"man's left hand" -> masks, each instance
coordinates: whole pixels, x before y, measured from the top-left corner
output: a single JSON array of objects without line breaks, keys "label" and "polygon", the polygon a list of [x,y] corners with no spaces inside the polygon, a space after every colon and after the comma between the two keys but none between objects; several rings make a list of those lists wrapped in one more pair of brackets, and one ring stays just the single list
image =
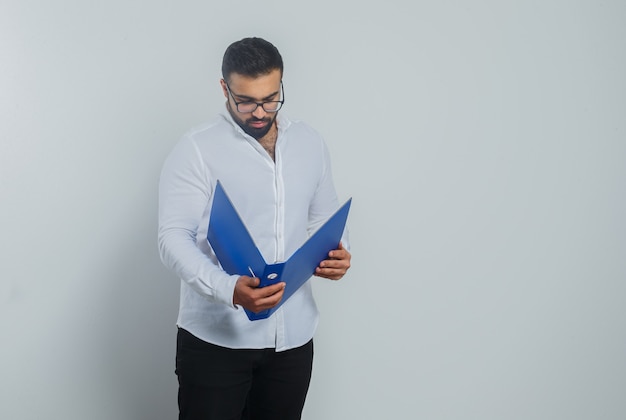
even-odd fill
[{"label": "man's left hand", "polygon": [[351,255],[346,249],[344,249],[341,242],[338,247],[338,248],[329,252],[329,258],[322,261],[316,269],[314,274],[317,276],[333,280],[340,280],[346,273],[350,267]]}]

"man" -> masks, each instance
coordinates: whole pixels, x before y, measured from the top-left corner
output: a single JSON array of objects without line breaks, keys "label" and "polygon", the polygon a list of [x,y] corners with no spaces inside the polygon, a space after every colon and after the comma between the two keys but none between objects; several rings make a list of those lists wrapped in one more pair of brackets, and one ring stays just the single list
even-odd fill
[{"label": "man", "polygon": [[[318,315],[309,280],[266,320],[249,321],[242,307],[257,312],[274,307],[282,300],[285,283],[259,288],[259,279],[252,276],[227,275],[220,267],[206,237],[213,191],[220,180],[267,262],[286,260],[339,206],[333,182],[328,151],[321,137],[306,124],[289,119],[279,111],[284,103],[283,64],[280,53],[271,43],[259,38],[246,38],[229,46],[224,54],[221,85],[226,101],[225,110],[217,118],[187,133],[167,158],[162,171],[159,189],[159,249],[163,263],[181,278],[176,364],[179,386],[180,419],[300,419],[309,385],[313,355],[312,339],[318,322]],[[342,241],[316,269],[315,275],[334,280],[342,278],[351,264],[345,234]]]}]

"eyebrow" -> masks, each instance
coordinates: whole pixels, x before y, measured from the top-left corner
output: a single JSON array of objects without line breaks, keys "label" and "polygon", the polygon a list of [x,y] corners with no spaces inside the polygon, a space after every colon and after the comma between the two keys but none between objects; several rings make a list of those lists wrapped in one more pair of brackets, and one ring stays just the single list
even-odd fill
[{"label": "eyebrow", "polygon": [[[232,95],[236,97],[245,101],[256,101],[257,99],[249,96],[237,94],[231,91]],[[280,93],[280,90],[260,99],[260,101],[266,101],[274,97]]]}]

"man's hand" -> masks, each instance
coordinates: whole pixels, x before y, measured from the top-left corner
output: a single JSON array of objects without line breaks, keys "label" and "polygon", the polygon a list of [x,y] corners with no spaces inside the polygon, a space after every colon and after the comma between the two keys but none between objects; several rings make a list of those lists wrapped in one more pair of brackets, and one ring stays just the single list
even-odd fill
[{"label": "man's hand", "polygon": [[256,313],[276,306],[282,298],[284,291],[285,283],[283,282],[261,288],[257,288],[260,282],[259,278],[246,276],[240,276],[236,283],[233,296],[233,303],[251,311]]},{"label": "man's hand", "polygon": [[329,258],[321,262],[315,271],[315,275],[321,277],[333,280],[338,280],[342,278],[350,267],[351,255],[348,251],[344,249],[342,244],[340,243],[337,249],[329,252]]}]

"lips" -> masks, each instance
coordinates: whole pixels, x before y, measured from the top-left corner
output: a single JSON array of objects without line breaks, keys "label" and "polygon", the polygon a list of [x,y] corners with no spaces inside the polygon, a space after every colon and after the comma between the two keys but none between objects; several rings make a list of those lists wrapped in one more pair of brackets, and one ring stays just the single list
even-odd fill
[{"label": "lips", "polygon": [[256,121],[254,122],[249,122],[248,125],[254,128],[262,128],[266,126],[267,124],[267,122],[263,121]]},{"label": "lips", "polygon": [[268,119],[262,118],[264,119],[247,119],[246,124],[250,127],[254,129],[262,129],[266,127],[271,121],[272,120]]}]

